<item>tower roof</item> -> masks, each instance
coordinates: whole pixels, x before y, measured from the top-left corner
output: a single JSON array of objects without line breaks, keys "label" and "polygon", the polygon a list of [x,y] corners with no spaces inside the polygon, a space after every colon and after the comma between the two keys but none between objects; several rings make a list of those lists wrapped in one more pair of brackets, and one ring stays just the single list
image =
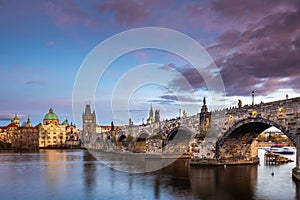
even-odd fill
[{"label": "tower roof", "polygon": [[19,118],[18,118],[16,113],[13,119],[12,117],[12,121],[19,120]]},{"label": "tower roof", "polygon": [[69,125],[68,119],[67,118],[63,121],[62,125]]},{"label": "tower roof", "polygon": [[86,104],[85,110],[85,114],[93,114],[91,112],[91,108],[89,104]]}]

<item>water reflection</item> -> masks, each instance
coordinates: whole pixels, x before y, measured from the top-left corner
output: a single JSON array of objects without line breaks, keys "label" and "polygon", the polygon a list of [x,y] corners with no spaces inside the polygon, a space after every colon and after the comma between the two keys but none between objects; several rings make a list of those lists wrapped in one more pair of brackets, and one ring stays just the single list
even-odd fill
[{"label": "water reflection", "polygon": [[237,166],[217,167],[201,167],[201,168],[192,166],[191,169],[191,189],[193,194],[202,198],[207,198],[212,197],[215,199],[239,199],[243,196],[243,199],[253,199],[254,194],[254,190],[257,177],[257,166]]},{"label": "water reflection", "polygon": [[206,199],[242,199],[254,199],[255,193],[255,186],[257,179],[257,166],[227,166],[226,168],[222,167],[209,167],[189,166],[189,160],[177,160],[173,164],[154,173],[155,177],[154,188],[155,197],[158,198],[162,195],[160,193],[170,193],[169,195],[173,194],[177,197],[186,197]]},{"label": "water reflection", "polygon": [[83,153],[83,157],[82,157],[84,162],[83,163],[83,170],[84,184],[86,191],[87,194],[91,194],[91,193],[93,189],[96,184],[96,174],[97,170],[96,161],[95,163],[96,159],[87,151],[84,151]]},{"label": "water reflection", "polygon": [[[139,174],[122,172],[109,168],[93,158],[87,151],[65,151],[50,150],[37,153],[19,155],[12,153],[4,153],[0,154],[0,191],[1,199],[104,199],[299,199],[300,195],[300,184],[291,178],[291,170],[296,163],[278,166],[266,166],[262,162],[260,166],[243,166],[209,167],[189,166],[189,160],[184,159],[178,160],[166,167],[153,172]],[[271,171],[275,172],[274,176],[269,175]]]}]

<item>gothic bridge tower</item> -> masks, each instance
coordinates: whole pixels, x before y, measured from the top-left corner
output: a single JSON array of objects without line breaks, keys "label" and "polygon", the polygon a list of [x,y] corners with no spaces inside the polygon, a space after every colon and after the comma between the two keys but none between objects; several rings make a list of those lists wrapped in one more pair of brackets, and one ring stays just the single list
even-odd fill
[{"label": "gothic bridge tower", "polygon": [[206,99],[204,96],[203,103],[200,114],[200,132],[206,131],[204,132],[208,131],[208,129],[210,125],[211,117],[211,112],[209,112],[206,104]]},{"label": "gothic bridge tower", "polygon": [[96,134],[96,116],[95,111],[91,112],[91,108],[89,104],[87,104],[85,108],[85,110],[83,114],[82,113],[83,125],[83,133]]}]

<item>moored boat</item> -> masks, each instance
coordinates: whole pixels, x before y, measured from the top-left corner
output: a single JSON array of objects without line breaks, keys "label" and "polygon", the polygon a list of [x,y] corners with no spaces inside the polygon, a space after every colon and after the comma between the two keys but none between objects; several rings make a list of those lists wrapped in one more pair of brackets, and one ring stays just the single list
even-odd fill
[{"label": "moored boat", "polygon": [[285,146],[285,147],[272,146],[269,148],[264,149],[268,152],[276,153],[281,154],[294,154],[295,152],[295,147],[289,147]]}]

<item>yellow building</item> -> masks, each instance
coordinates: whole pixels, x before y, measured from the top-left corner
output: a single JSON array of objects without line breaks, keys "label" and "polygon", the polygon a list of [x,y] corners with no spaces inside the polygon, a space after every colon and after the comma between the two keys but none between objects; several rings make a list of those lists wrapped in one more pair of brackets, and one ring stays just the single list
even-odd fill
[{"label": "yellow building", "polygon": [[75,125],[71,124],[69,124],[67,119],[66,118],[62,124],[59,123],[59,121],[58,116],[55,114],[52,108],[50,108],[48,113],[44,116],[43,123],[38,125],[39,139],[39,147],[42,148],[56,148],[75,147],[80,146],[80,139]]}]

